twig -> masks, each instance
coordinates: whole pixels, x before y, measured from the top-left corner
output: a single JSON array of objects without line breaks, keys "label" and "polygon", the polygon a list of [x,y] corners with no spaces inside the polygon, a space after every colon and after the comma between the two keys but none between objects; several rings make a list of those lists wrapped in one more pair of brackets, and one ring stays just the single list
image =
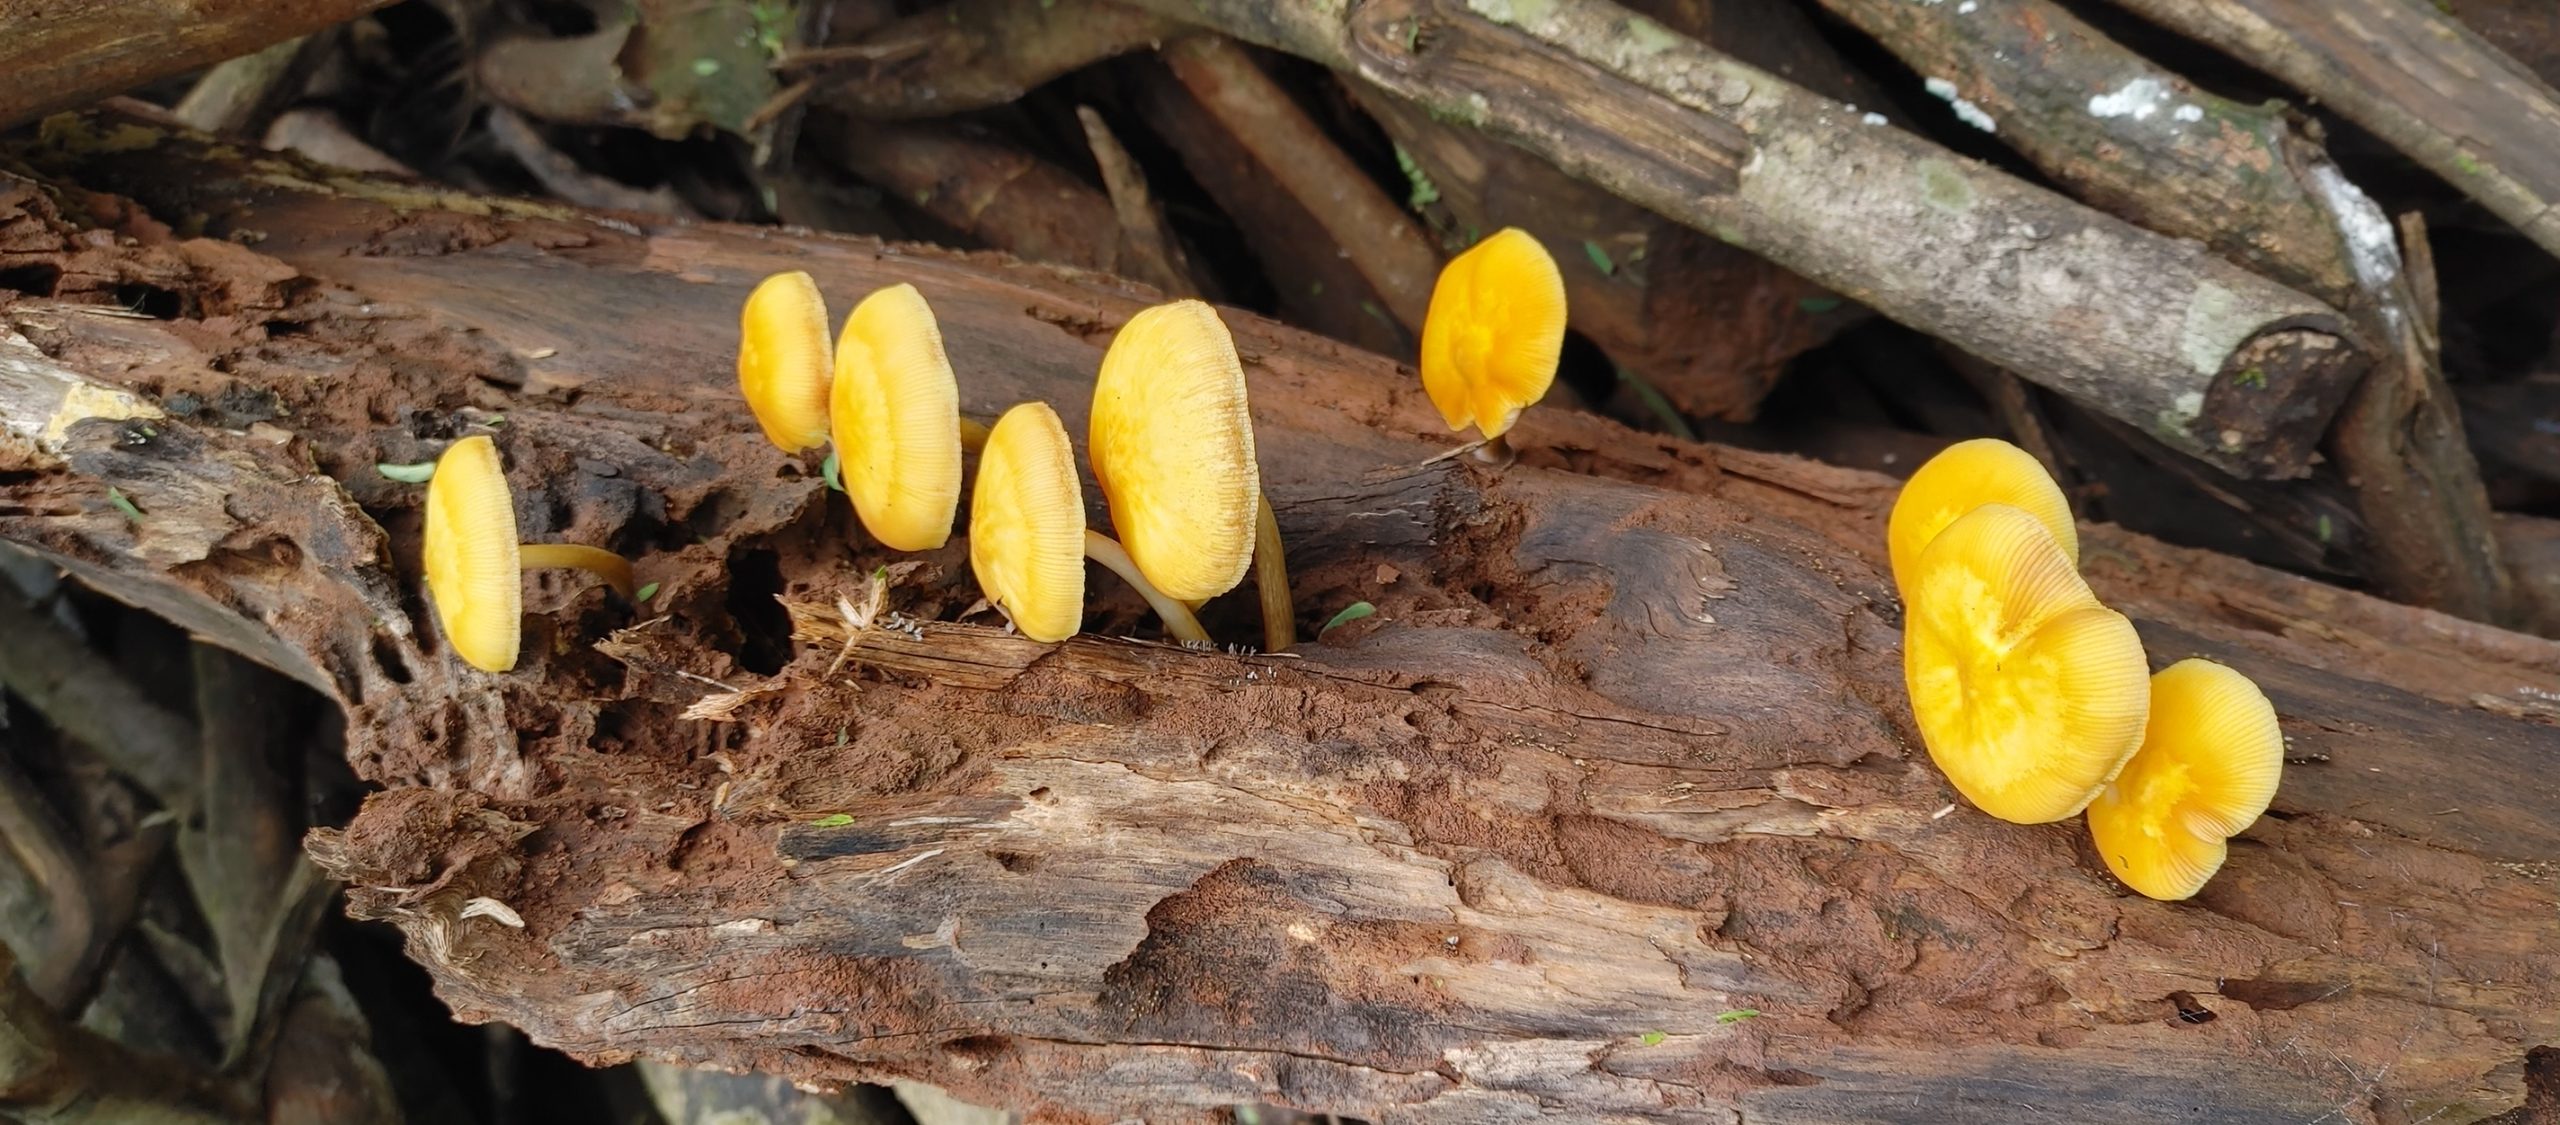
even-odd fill
[{"label": "twig", "polygon": [[1156,286],[1171,297],[1197,297],[1201,292],[1178,243],[1154,202],[1143,171],[1113,134],[1099,112],[1088,106],[1079,105],[1076,110],[1119,222],[1126,265],[1124,272]]},{"label": "twig", "polygon": [[504,106],[491,106],[486,118],[492,139],[551,193],[580,206],[693,218],[696,214],[672,188],[663,185],[652,189],[638,188],[589,171],[549,145],[528,120]]},{"label": "twig", "polygon": [[230,1092],[173,1060],[140,1060],[118,1044],[63,1021],[21,978],[14,950],[0,942],[0,1108],[33,1125],[247,1125],[249,1115]]},{"label": "twig", "polygon": [[1259,165],[1323,226],[1401,324],[1419,332],[1440,267],[1440,257],[1413,219],[1352,162],[1240,46],[1218,35],[1192,35],[1165,48],[1162,58],[1199,103],[1252,153]]},{"label": "twig", "polygon": [[2329,0],[2315,5],[2293,0],[2115,0],[2119,5],[2176,32],[2203,41],[2276,76],[2388,142],[2513,225],[2545,249],[2560,255],[2560,94],[2435,5],[2407,0]]},{"label": "twig", "polygon": [[112,666],[39,613],[10,586],[0,589],[0,668],[0,680],[62,732],[89,748],[121,773],[137,782],[166,808],[183,811],[194,806],[194,727],[148,699]]},{"label": "twig", "polygon": [[[2374,365],[2338,414],[2329,450],[2346,470],[2369,538],[2370,579],[2397,598],[2480,620],[2508,624],[2514,617],[2512,585],[2495,552],[2476,464],[2439,403],[2442,374],[2422,298],[2381,211],[2278,106],[2245,106],[2207,94],[2096,31],[2050,0],[1977,0],[1969,6],[1908,4],[1897,0],[1821,0],[1825,6],[1862,27],[1955,99],[1997,123],[1997,135],[2073,191],[2164,233],[2198,239],[2226,256],[2350,313],[2377,347]],[[2243,366],[2234,392],[2318,409],[2335,400],[2302,394],[2271,367]]]},{"label": "twig", "polygon": [[882,119],[937,116],[1008,103],[1041,84],[1089,64],[1161,42],[1179,31],[1177,23],[1104,0],[956,0],[927,9],[882,29],[855,44],[805,53],[790,61],[852,59],[844,70],[827,74],[816,103],[862,117]]},{"label": "twig", "polygon": [[46,1003],[62,1009],[82,991],[103,955],[104,943],[98,940],[97,911],[90,890],[86,864],[62,831],[59,822],[31,782],[4,756],[0,756],[0,841],[45,897],[47,926],[43,947],[36,952],[29,984]]},{"label": "twig", "polygon": [[[1143,0],[1146,6],[1354,72],[1397,94],[1522,146],[1635,202],[1758,253],[1866,305],[2135,425],[2182,450],[2243,476],[2294,476],[2306,471],[2324,416],[2366,362],[2336,310],[2185,244],[2141,230],[1893,129],[1598,0],[1468,7],[1446,0],[1363,6],[1265,5],[1248,0]],[[2299,389],[2284,396],[2252,395],[2234,383],[2246,365]]]}]

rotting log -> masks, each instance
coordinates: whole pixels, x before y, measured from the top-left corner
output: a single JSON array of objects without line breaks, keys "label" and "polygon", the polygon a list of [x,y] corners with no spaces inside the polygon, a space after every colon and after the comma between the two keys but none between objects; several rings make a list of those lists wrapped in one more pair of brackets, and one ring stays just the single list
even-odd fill
[{"label": "rotting log", "polygon": [[[71,191],[15,190],[0,226],[0,277],[51,259],[153,279],[176,319],[106,316],[55,295],[0,302],[0,325],[35,352],[0,399],[0,536],[299,676],[345,705],[351,761],[382,789],[347,828],[310,841],[362,914],[396,922],[458,1016],[506,1020],[581,1057],[754,1067],[805,1080],[916,1077],[980,1103],[1046,1107],[1059,1120],[1206,1119],[1222,1105],[1267,1101],[1391,1121],[1694,1120],[2471,1120],[2520,1103],[2525,1050],[2560,1037],[2560,646],[2093,527],[2086,563],[2102,594],[2137,618],[2157,663],[2201,653],[2242,666],[2274,696],[2296,759],[2274,806],[2198,901],[2161,905],[2115,888],[2077,825],[2014,827],[1963,809],[1917,747],[1901,703],[1895,600],[1877,559],[1891,483],[1869,474],[1647,435],[1556,409],[1524,416],[1507,472],[1431,458],[1448,440],[1406,368],[1236,312],[1270,494],[1290,544],[1304,633],[1354,598],[1380,611],[1281,657],[1195,651],[1098,635],[1044,648],[959,615],[974,597],[958,542],[868,593],[882,563],[807,464],[775,453],[729,391],[736,301],[766,271],[807,268],[832,295],[908,280],[933,299],[972,414],[1043,396],[1079,426],[1100,346],[1144,298],[1106,277],[974,255],[432,195],[165,140],[150,149],[17,152]],[[442,652],[414,582],[418,490],[381,477],[464,431],[493,433],[508,455],[527,537],[611,545],[661,588],[645,616],[550,575],[534,580],[526,665],[488,678]],[[1093,625],[1107,635],[1144,621],[1135,599],[1097,584]],[[207,239],[181,239],[106,192],[197,218]],[[1211,628],[1244,636],[1250,595],[1207,606]],[[921,636],[877,625],[889,611],[922,619]],[[103,216],[134,243],[80,237]]]}]

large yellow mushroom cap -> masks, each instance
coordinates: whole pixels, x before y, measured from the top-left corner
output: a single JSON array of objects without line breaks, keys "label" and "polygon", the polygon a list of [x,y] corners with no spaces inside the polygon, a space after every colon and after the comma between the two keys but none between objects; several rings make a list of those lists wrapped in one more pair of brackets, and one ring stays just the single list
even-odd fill
[{"label": "large yellow mushroom cap", "polygon": [[1907,688],[1927,749],[1957,789],[1985,813],[2017,823],[2048,823],[2078,813],[2122,767],[2141,739],[2150,693],[2143,648],[2129,620],[2101,605],[2041,521],[2016,507],[1989,503],[1953,522],[1928,545],[1910,575],[1904,644]]},{"label": "large yellow mushroom cap", "polygon": [[2156,899],[2173,900],[2191,897],[2219,870],[2228,855],[2227,839],[2248,827],[2266,810],[2277,788],[2284,755],[2283,738],[2272,705],[2252,681],[2229,667],[2189,658],[2160,671],[2152,678],[2150,711],[2144,742],[2119,776],[2104,788],[2087,810],[2091,834],[2109,869],[2134,890]]},{"label": "large yellow mushroom cap", "polygon": [[1261,482],[1243,372],[1228,331],[1209,304],[1187,299],[1145,309],[1120,329],[1101,363],[1090,420],[1089,450],[1096,479],[1104,493],[1121,543],[1140,570],[1164,595],[1196,605],[1239,584],[1253,556]]},{"label": "large yellow mushroom cap", "polygon": [[1004,611],[1021,634],[1040,642],[1058,642],[1078,632],[1082,620],[1086,531],[1081,491],[1070,442],[1056,413],[1044,402],[1015,405],[996,422],[981,453],[972,504],[969,544],[971,566],[987,599]]},{"label": "large yellow mushroom cap", "polygon": [[1930,541],[1959,518],[1985,503],[2001,503],[2024,510],[2044,524],[2074,567],[2080,558],[2076,527],[2064,494],[2040,462],[2020,447],[1993,437],[1957,442],[1930,459],[1904,485],[1891,512],[1888,529],[1889,558],[1895,578],[1907,601],[1910,593],[1907,579]]},{"label": "large yellow mushroom cap", "polygon": [[1439,274],[1427,312],[1420,352],[1421,379],[1429,396],[1452,431],[1474,423],[1488,440],[1505,434],[1523,410],[1546,395],[1558,366],[1567,320],[1567,298],[1559,268],[1536,238],[1517,228],[1505,228],[1452,259]]},{"label": "large yellow mushroom cap", "polygon": [[497,450],[489,437],[480,434],[457,441],[442,454],[426,490],[422,555],[428,592],[448,641],[469,665],[491,672],[511,671],[517,660],[521,623],[521,570],[517,528],[510,493]]},{"label": "large yellow mushroom cap", "polygon": [[833,432],[842,481],[865,527],[884,545],[903,552],[937,549],[946,543],[956,515],[962,474],[956,382],[931,308],[912,285],[901,283],[871,293],[849,316],[836,346],[832,404]]},{"label": "large yellow mushroom cap", "polygon": [[825,304],[816,284],[807,272],[792,271],[769,276],[752,291],[742,309],[738,369],[742,392],[768,438],[785,452],[795,453],[827,443],[830,367]]}]

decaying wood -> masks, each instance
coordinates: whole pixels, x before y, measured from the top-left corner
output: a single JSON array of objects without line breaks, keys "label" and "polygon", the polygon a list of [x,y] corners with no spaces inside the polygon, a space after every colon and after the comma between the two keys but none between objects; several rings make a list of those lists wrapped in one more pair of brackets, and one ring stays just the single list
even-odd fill
[{"label": "decaying wood", "polygon": [[0,128],[127,91],[164,77],[242,56],[384,7],[391,0],[183,0],[99,0],[71,5],[30,0],[0,1],[0,26],[10,30],[0,41],[0,72],[10,76],[0,87]]},{"label": "decaying wood", "polygon": [[[2395,1120],[2516,1106],[2524,1048],[2559,1038],[2560,646],[2091,527],[2086,566],[2102,594],[2139,621],[2156,662],[2202,653],[2245,668],[2273,695],[2296,758],[2274,807],[2198,901],[2171,905],[2125,896],[2072,825],[2008,826],[1964,810],[1918,748],[1901,698],[1895,603],[1878,559],[1890,482],[1867,474],[1651,436],[1554,409],[1527,415],[1506,472],[1433,457],[1448,439],[1410,377],[1386,362],[1231,311],[1307,633],[1353,599],[1379,610],[1283,657],[1196,651],[1114,637],[1145,619],[1133,597],[1096,585],[1091,636],[1043,647],[958,615],[974,598],[959,542],[893,577],[810,468],[773,451],[728,388],[738,295],[774,268],[808,268],[831,295],[909,280],[933,299],[970,413],[1047,397],[1078,433],[1099,348],[1146,297],[1099,276],[857,241],[611,218],[378,185],[163,139],[151,147],[29,148],[17,157],[90,189],[70,198],[135,230],[137,262],[192,261],[178,321],[92,316],[44,295],[0,303],[0,321],[45,356],[0,403],[0,531],[111,592],[277,663],[346,707],[350,759],[381,791],[349,827],[310,842],[363,915],[396,921],[460,1017],[508,1020],[581,1057],[757,1067],[804,1080],[920,1077],[982,1104],[1046,1105],[1064,1120],[1191,1119],[1256,1100],[1402,1122],[1729,1116],[1801,1122],[2057,1112],[2076,1120]],[[414,582],[418,492],[373,470],[425,459],[458,432],[491,433],[507,454],[526,536],[612,544],[663,588],[644,617],[580,584],[536,579],[522,670],[485,677],[444,652]],[[4,228],[2,271],[93,243],[31,191]],[[97,192],[125,192],[257,247],[211,256]],[[153,403],[167,418],[70,420],[64,402]],[[1207,606],[1213,631],[1249,633],[1250,596]],[[726,722],[677,716],[725,692]]]},{"label": "decaying wood", "polygon": [[2349,313],[2376,347],[2376,360],[2342,410],[2328,445],[2356,496],[2369,537],[2367,573],[2380,590],[2397,599],[2501,624],[2518,624],[2512,581],[2495,546],[2488,500],[2456,419],[2435,348],[2433,314],[2412,297],[2412,272],[2383,210],[2339,171],[2317,142],[2299,132],[2281,105],[2247,107],[2198,90],[2046,0],[1981,0],[1969,9],[1878,0],[1823,0],[1826,7],[1860,26],[1917,70],[1998,123],[1999,137],[2073,192],[2156,231],[2201,240],[2222,255]]},{"label": "decaying wood", "polygon": [[1033,260],[1100,270],[1112,270],[1126,254],[1133,264],[1145,254],[1124,246],[1124,236],[1110,198],[1071,172],[1001,139],[949,126],[891,122],[859,123],[831,115],[813,115],[803,126],[822,158],[917,207],[964,237]]},{"label": "decaying wood", "polygon": [[931,117],[1007,103],[1043,83],[1091,63],[1168,40],[1183,30],[1181,25],[1157,15],[1104,0],[955,0],[870,32],[856,42],[804,52],[795,63],[825,68],[817,103],[870,119]]},{"label": "decaying wood", "polygon": [[114,1042],[91,1033],[52,1011],[19,976],[17,957],[6,945],[0,945],[0,1111],[35,1125],[238,1125],[251,1119],[236,1097],[197,1076],[172,1076],[170,1066],[140,1060]]},{"label": "decaying wood", "polygon": [[2119,6],[2257,65],[2391,144],[2547,249],[2560,251],[2560,94],[2434,5],[2397,0],[2115,0]]}]

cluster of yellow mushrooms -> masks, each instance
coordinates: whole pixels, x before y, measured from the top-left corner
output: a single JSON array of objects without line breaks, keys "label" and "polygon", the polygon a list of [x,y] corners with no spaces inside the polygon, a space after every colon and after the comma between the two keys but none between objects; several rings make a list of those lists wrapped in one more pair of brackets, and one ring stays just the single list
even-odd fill
[{"label": "cluster of yellow mushrooms", "polygon": [[[1084,561],[1090,557],[1131,582],[1182,641],[1208,643],[1194,611],[1256,571],[1268,651],[1294,643],[1293,612],[1277,525],[1262,489],[1242,369],[1227,329],[1209,305],[1190,299],[1144,309],[1119,330],[1101,364],[1087,433],[1092,467],[1121,540],[1087,529],[1071,444],[1055,411],[1043,402],[1017,404],[990,428],[959,416],[957,384],[931,307],[911,284],[890,285],[863,299],[830,345],[825,303],[812,277],[796,270],[767,277],[744,302],[738,362],[741,389],[767,439],[788,454],[824,447],[865,529],[887,548],[914,552],[944,547],[956,518],[965,450],[981,456],[969,527],[971,566],[986,596],[1023,635],[1048,643],[1071,637],[1082,624]],[[1503,433],[1550,387],[1567,319],[1560,271],[1532,236],[1506,229],[1453,260],[1440,276],[1426,322],[1421,369],[1426,389],[1453,431],[1475,423],[1485,435],[1478,456],[1506,461]],[[446,635],[464,661],[487,672],[511,671],[520,655],[522,569],[567,566],[597,573],[625,600],[635,597],[629,561],[597,547],[519,543],[511,495],[495,443],[477,434],[447,447],[428,482],[423,533],[426,586]]]},{"label": "cluster of yellow mushrooms", "polygon": [[2250,679],[2220,664],[2189,658],[2149,676],[2143,646],[2129,620],[2101,604],[2080,574],[2077,531],[2062,491],[2033,457],[2007,442],[1983,439],[1954,444],[1915,472],[1895,504],[1887,530],[1891,568],[1904,603],[1906,683],[1916,719],[1933,760],[1967,799],[1992,816],[2018,823],[2052,823],[2083,812],[2103,861],[2130,888],[2156,899],[2186,899],[2201,889],[2227,859],[2227,840],[2256,821],[2274,796],[2283,762],[2283,742],[2273,707]]}]

